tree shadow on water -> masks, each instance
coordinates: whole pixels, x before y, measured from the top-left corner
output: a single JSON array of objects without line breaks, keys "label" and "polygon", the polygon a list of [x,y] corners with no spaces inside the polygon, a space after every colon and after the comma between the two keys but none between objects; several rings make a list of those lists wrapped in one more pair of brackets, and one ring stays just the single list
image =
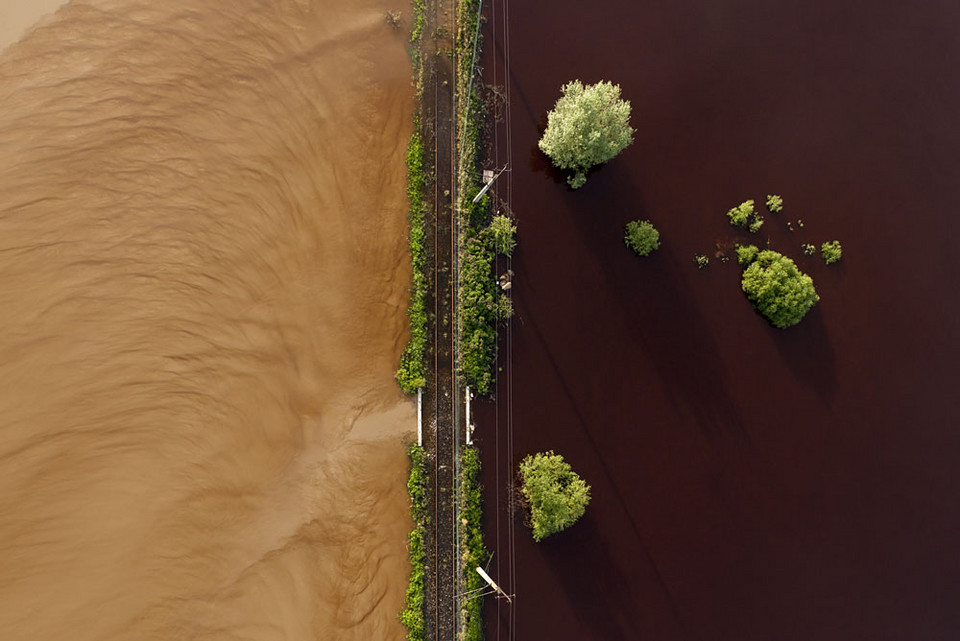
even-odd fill
[{"label": "tree shadow on water", "polygon": [[[635,358],[651,362],[668,398],[678,414],[689,413],[707,440],[714,445],[719,438],[732,436],[750,443],[739,411],[731,396],[726,379],[729,375],[713,336],[714,320],[708,320],[682,270],[697,271],[689,257],[681,258],[668,240],[650,256],[639,258],[623,246],[623,222],[599,216],[575,216],[581,237],[595,255],[605,257],[600,261],[605,283],[617,305],[616,309],[598,310],[601,318],[621,314],[630,330],[629,335],[616,337],[618,343],[614,348],[625,358]],[[634,189],[628,175],[612,165],[603,169],[606,174],[594,193],[602,194],[594,208],[611,213],[627,209],[629,219],[657,218],[648,213],[638,189]],[[715,279],[722,274],[704,273],[702,277]]]},{"label": "tree shadow on water", "polygon": [[[545,174],[554,184],[561,185],[566,185],[566,173],[554,166],[548,156],[541,150],[537,144],[531,145],[528,165],[531,172]],[[544,121],[538,128],[538,141],[542,136],[546,126]]]},{"label": "tree shadow on water", "polygon": [[634,638],[628,621],[623,620],[624,614],[634,612],[638,605],[631,597],[630,585],[621,569],[626,563],[625,559],[615,559],[589,516],[589,507],[588,515],[569,529],[541,542],[546,556],[556,560],[549,563],[557,569],[558,577],[567,596],[566,602],[585,629],[608,641],[624,641]]},{"label": "tree shadow on water", "polygon": [[[547,122],[545,114],[540,120],[537,126],[537,139],[538,143],[531,146],[528,164],[529,169],[533,173],[543,173],[556,184],[565,186],[569,192],[577,191],[569,187],[567,179],[571,172],[557,168],[550,159],[538,146],[539,141],[543,136],[546,130]],[[592,167],[585,172],[588,180],[603,164]]]},{"label": "tree shadow on water", "polygon": [[814,390],[827,407],[832,404],[836,389],[836,357],[818,304],[811,310],[798,325],[783,330],[770,327],[768,331],[775,332],[774,341],[784,362],[800,383]]}]

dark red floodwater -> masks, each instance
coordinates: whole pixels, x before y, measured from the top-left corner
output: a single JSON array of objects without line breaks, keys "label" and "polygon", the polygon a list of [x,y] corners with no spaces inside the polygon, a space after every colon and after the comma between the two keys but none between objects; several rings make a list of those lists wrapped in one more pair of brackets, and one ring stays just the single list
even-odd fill
[{"label": "dark red floodwater", "polygon": [[[499,124],[493,155],[514,170],[499,188],[518,216],[520,245],[514,256],[516,317],[504,353],[497,404],[476,403],[489,503],[487,524],[495,574],[517,597],[514,608],[491,601],[487,606],[489,639],[614,640],[932,640],[960,638],[960,324],[957,298],[960,164],[960,2],[707,0],[533,3],[496,0],[487,4],[486,81],[509,88],[511,139]],[[697,270],[692,257],[740,239],[724,220],[727,207],[768,193],[784,195],[785,212],[769,218],[758,239],[795,258],[814,279],[822,301],[797,328],[772,329],[745,301],[734,262]],[[617,81],[632,104],[637,142],[573,193],[535,147],[560,85],[573,78]],[[506,497],[509,469],[528,453],[548,448],[563,454],[592,485],[594,498],[582,523],[538,545],[518,523],[512,547]],[[621,243],[624,223],[648,217],[662,231],[662,249],[639,260]],[[800,242],[842,241],[844,260],[834,267],[800,254]],[[799,219],[805,227],[791,234],[784,221]]]}]

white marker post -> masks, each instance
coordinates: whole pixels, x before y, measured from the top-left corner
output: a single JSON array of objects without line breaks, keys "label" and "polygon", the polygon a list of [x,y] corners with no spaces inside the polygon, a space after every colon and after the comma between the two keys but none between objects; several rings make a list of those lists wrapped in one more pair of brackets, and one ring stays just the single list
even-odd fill
[{"label": "white marker post", "polygon": [[470,407],[471,395],[469,386],[467,386],[465,390],[466,427],[466,442],[468,445],[472,445],[472,428],[470,418]]}]

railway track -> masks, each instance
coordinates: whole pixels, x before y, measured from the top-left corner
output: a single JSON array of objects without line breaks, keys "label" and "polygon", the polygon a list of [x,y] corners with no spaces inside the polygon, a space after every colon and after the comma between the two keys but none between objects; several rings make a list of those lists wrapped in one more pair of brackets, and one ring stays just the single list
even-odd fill
[{"label": "railway track", "polygon": [[457,632],[459,607],[457,601],[459,567],[457,561],[457,473],[461,395],[457,378],[457,245],[455,127],[455,69],[453,61],[456,5],[454,0],[431,0],[427,2],[425,36],[433,47],[426,47],[422,59],[427,68],[422,105],[425,140],[432,140],[432,158],[427,159],[428,174],[433,176],[433,214],[428,229],[433,241],[433,363],[424,406],[431,412],[426,443],[433,463],[432,472],[433,519],[430,533],[433,539],[431,569],[427,586],[432,614],[428,614],[431,637],[439,641],[454,641]]}]

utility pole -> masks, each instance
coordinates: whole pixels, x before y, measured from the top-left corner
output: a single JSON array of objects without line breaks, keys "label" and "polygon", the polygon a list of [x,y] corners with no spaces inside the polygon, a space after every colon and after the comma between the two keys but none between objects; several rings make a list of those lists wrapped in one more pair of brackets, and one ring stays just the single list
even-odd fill
[{"label": "utility pole", "polygon": [[496,593],[506,598],[509,603],[512,603],[512,599],[511,596],[506,594],[481,567],[477,566],[476,571],[488,584]]},{"label": "utility pole", "polygon": [[[501,169],[494,175],[493,175],[481,190],[474,198],[472,201],[475,205],[490,188],[495,180],[506,170],[507,166],[506,165]],[[486,170],[484,173],[486,174]]]}]

